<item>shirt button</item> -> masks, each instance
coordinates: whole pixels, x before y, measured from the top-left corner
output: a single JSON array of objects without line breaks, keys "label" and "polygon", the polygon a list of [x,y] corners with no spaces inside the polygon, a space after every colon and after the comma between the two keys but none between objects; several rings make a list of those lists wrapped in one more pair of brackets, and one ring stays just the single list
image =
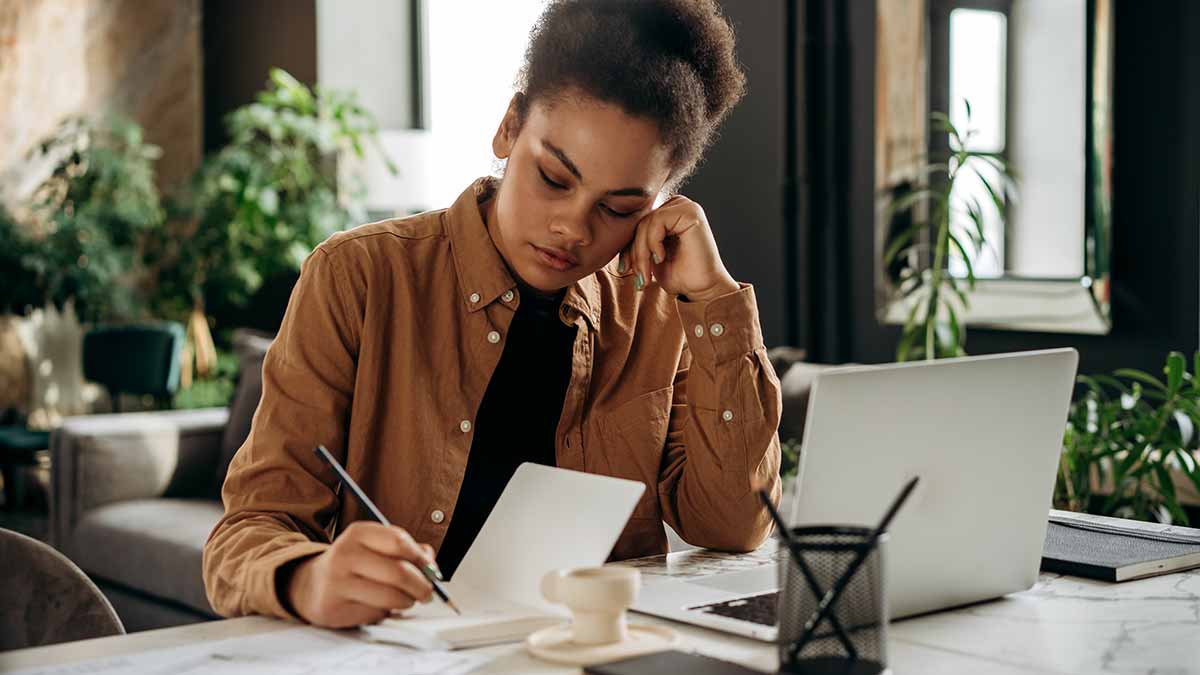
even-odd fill
[{"label": "shirt button", "polygon": [[488,341],[493,344],[496,344],[500,342],[501,338],[500,334],[496,331],[490,331],[487,336]]},{"label": "shirt button", "polygon": [[468,420],[463,419],[460,423],[460,430],[464,433],[469,433],[472,427],[472,423]]},{"label": "shirt button", "polygon": [[719,323],[715,323],[710,326],[710,333],[714,336],[718,337],[722,335],[725,329],[723,325]]},{"label": "shirt button", "polygon": [[436,524],[439,524],[443,522],[445,518],[445,514],[440,510],[434,510],[430,515],[431,521]]},{"label": "shirt button", "polygon": [[704,333],[704,327],[698,323],[694,328],[694,333],[696,337],[703,337]]},{"label": "shirt button", "polygon": [[510,302],[515,298],[514,294],[512,290],[509,290],[503,293],[502,298],[504,302]]},{"label": "shirt button", "polygon": [[470,303],[474,304],[479,302],[481,298],[480,294],[476,293],[472,293],[469,297]]},{"label": "shirt button", "polygon": [[733,419],[734,415],[732,411],[727,409],[727,410],[723,411],[722,415],[722,419],[727,422],[731,421]]}]

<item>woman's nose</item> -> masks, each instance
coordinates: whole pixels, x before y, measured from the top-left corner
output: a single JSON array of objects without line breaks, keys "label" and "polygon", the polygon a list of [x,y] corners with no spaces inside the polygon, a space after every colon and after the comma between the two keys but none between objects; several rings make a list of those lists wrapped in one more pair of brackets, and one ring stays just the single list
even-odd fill
[{"label": "woman's nose", "polygon": [[591,243],[592,231],[586,215],[573,211],[558,214],[551,223],[551,231],[562,238],[566,244],[573,246],[585,246]]}]

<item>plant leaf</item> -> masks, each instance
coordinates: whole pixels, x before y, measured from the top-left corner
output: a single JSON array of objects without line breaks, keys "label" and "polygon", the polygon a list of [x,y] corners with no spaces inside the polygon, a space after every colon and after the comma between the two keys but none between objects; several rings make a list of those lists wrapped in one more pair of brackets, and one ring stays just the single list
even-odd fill
[{"label": "plant leaf", "polygon": [[953,137],[958,148],[963,148],[965,144],[958,130],[953,124],[950,119],[946,114],[939,112],[935,112],[930,115],[931,120]]},{"label": "plant leaf", "polygon": [[1166,393],[1168,388],[1161,382],[1152,376],[1142,371],[1134,369],[1125,368],[1114,370],[1114,375],[1125,378],[1138,381],[1151,386],[1160,391]]},{"label": "plant leaf", "polygon": [[961,258],[965,264],[967,269],[968,286],[973,290],[975,285],[975,276],[973,266],[971,260],[964,247],[956,236],[951,231],[948,234],[950,241],[958,251]]},{"label": "plant leaf", "polygon": [[885,210],[885,215],[889,218],[896,213],[902,212],[908,209],[920,201],[927,199],[934,202],[944,202],[946,198],[941,192],[930,188],[923,188],[907,193],[889,202]]},{"label": "plant leaf", "polygon": [[1169,396],[1174,396],[1179,390],[1183,382],[1183,374],[1186,370],[1186,361],[1181,352],[1173,351],[1169,353],[1165,370],[1167,377],[1167,390]]},{"label": "plant leaf", "polygon": [[885,252],[882,263],[886,267],[890,266],[899,253],[902,252],[913,239],[913,233],[911,229],[901,233],[894,238]]},{"label": "plant leaf", "polygon": [[918,326],[915,321],[916,314],[923,303],[919,301],[915,301],[907,316],[902,333],[902,337],[897,349],[897,361],[902,362],[907,361],[909,357],[912,344],[915,338],[919,333]]},{"label": "plant leaf", "polygon": [[1000,214],[1004,214],[1006,210],[1004,201],[1000,195],[995,189],[983,173],[976,170],[976,175],[985,188],[992,200],[997,210]]},{"label": "plant leaf", "polygon": [[980,243],[980,248],[986,240],[986,235],[982,211],[977,198],[972,197],[972,203],[967,205],[968,214],[975,226],[975,232],[977,233]]},{"label": "plant leaf", "polygon": [[946,309],[948,317],[948,323],[953,344],[952,345],[954,356],[959,356],[963,354],[964,335],[961,329],[959,320],[951,302],[947,301],[942,304]]},{"label": "plant leaf", "polygon": [[959,280],[953,276],[949,276],[949,283],[951,288],[962,304],[963,308],[969,308],[970,304],[966,292],[961,289],[958,282]]}]

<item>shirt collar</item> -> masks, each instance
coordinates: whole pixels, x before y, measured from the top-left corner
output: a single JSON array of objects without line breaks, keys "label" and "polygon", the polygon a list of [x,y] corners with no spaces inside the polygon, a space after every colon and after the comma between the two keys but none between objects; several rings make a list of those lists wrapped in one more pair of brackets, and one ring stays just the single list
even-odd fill
[{"label": "shirt collar", "polygon": [[[483,177],[472,183],[456,200],[450,209],[447,227],[460,286],[461,297],[468,310],[474,312],[492,303],[505,292],[516,288],[516,284],[488,231],[481,214],[481,207],[495,195],[499,183],[494,177]],[[565,315],[568,307],[588,318],[594,330],[599,324],[600,294],[599,282],[594,273],[578,281],[570,287],[564,297],[561,314]]]}]

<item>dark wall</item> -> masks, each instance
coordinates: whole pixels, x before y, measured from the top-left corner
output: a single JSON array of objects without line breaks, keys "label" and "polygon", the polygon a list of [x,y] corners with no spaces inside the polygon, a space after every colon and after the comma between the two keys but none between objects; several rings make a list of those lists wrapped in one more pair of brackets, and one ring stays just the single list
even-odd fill
[{"label": "dark wall", "polygon": [[226,114],[249,101],[266,85],[270,67],[282,67],[299,80],[311,86],[317,79],[317,40],[315,0],[203,0],[202,43],[204,59],[204,152],[216,150],[227,140],[223,120]]},{"label": "dark wall", "polygon": [[707,153],[702,165],[680,191],[704,207],[726,265],[733,277],[754,285],[766,344],[777,345],[788,341],[789,302],[788,269],[785,245],[789,234],[785,219],[785,186],[789,154],[786,125],[788,102],[786,55],[788,45],[786,32],[787,2],[722,2],[722,6],[736,30],[739,55],[748,78],[748,93],[720,129],[720,136]]},{"label": "dark wall", "polygon": [[[1080,372],[1091,373],[1129,366],[1159,373],[1168,350],[1194,351],[1200,342],[1200,127],[1200,51],[1193,37],[1200,33],[1200,4],[1191,0],[1163,0],[1152,3],[1116,2],[1114,101],[1113,332],[1105,337],[971,329],[967,343],[968,352],[978,354],[1073,345],[1081,354]],[[849,93],[839,106],[850,121],[848,183],[844,223],[850,230],[847,245],[838,260],[849,276],[850,317],[841,317],[826,307],[817,320],[843,324],[846,345],[826,345],[814,356],[825,361],[885,362],[893,359],[899,328],[879,325],[874,315],[874,243],[873,168],[875,15],[874,2],[848,2],[846,21],[850,44],[848,69]]]},{"label": "dark wall", "polygon": [[[214,152],[229,140],[224,124],[224,117],[236,108],[253,101],[257,93],[266,87],[271,67],[281,67],[309,87],[317,82],[317,37],[315,0],[204,0],[202,40],[204,60],[204,147],[206,153]],[[220,296],[206,298],[206,310],[216,321],[218,341],[223,341],[233,327],[246,327],[271,332],[277,331],[297,275],[291,273],[267,280],[246,307],[236,307]]]}]

